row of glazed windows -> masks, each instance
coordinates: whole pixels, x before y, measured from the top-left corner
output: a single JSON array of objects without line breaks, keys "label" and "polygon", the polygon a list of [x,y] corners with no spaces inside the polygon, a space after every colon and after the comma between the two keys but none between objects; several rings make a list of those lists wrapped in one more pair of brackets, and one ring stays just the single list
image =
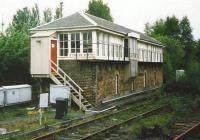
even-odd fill
[{"label": "row of glazed windows", "polygon": [[140,61],[153,62],[163,62],[163,54],[162,53],[157,51],[153,51],[141,49],[139,49],[139,59]]},{"label": "row of glazed windows", "polygon": [[[104,56],[108,57],[106,56],[113,57],[122,57],[123,52],[123,48],[121,44],[111,43],[112,44],[102,43],[98,43],[97,46],[97,56]],[[101,55],[100,53],[101,51]]]},{"label": "row of glazed windows", "polygon": [[[81,53],[81,46],[83,46],[83,52],[85,53],[89,52],[88,53],[92,52],[92,32],[84,32],[82,33],[67,33],[59,34],[60,56],[68,56],[69,53]],[[81,39],[82,37],[82,41]]]}]

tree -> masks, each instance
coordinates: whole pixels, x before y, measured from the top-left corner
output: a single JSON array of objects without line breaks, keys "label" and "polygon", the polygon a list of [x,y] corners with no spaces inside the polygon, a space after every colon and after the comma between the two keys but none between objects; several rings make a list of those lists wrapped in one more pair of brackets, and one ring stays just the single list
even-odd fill
[{"label": "tree", "polygon": [[194,54],[194,44],[192,32],[192,28],[190,27],[190,23],[188,18],[186,16],[184,17],[183,17],[181,21],[179,27],[180,25],[180,39],[181,41],[184,46],[185,52],[186,52],[184,58],[184,64],[186,68],[189,63],[189,61],[192,61]]},{"label": "tree", "polygon": [[183,64],[182,62],[183,58],[185,51],[184,53],[182,42],[180,41],[180,37],[179,20],[174,16],[170,17],[165,18],[167,19],[160,19],[155,22],[151,25],[150,24],[145,28],[145,32],[149,35],[155,38],[161,42],[166,46],[164,49],[164,66],[163,64],[164,72],[164,77],[165,81],[167,84],[167,89],[175,80],[175,71],[178,69],[183,69]]},{"label": "tree", "polygon": [[27,82],[28,83],[30,82],[29,65],[29,35],[25,32],[12,32],[12,34],[0,37],[0,60],[1,58],[0,65],[0,84],[19,84]]},{"label": "tree", "polygon": [[170,17],[167,17],[165,23],[165,35],[173,37],[177,39],[179,38],[180,31],[179,24],[179,20],[174,16]]},{"label": "tree", "polygon": [[147,26],[146,24],[145,30],[144,30],[146,34],[147,34],[153,37],[162,36],[168,36],[173,37],[177,39],[179,39],[180,31],[179,25],[179,21],[175,16],[169,17],[169,16],[165,19],[160,19],[153,23],[153,25],[150,25],[149,22]]},{"label": "tree", "polygon": [[43,21],[44,23],[48,23],[48,22],[52,21],[52,13],[50,8],[48,8],[44,10],[43,13],[44,16]]},{"label": "tree", "polygon": [[89,2],[88,9],[89,10],[86,10],[87,13],[93,15],[107,20],[112,22],[113,20],[113,18],[110,13],[110,9],[108,5],[103,3],[103,1],[101,0],[92,0]]},{"label": "tree", "polygon": [[29,36],[29,29],[39,25],[40,21],[39,12],[39,10],[37,3],[31,10],[26,7],[17,11],[15,15],[14,14],[13,19],[6,32],[4,35],[0,35],[0,84],[14,84],[29,83],[31,78],[29,72],[29,45],[30,41]]},{"label": "tree", "polygon": [[62,17],[63,17],[63,12],[62,14],[63,10],[63,2],[60,2],[59,8],[58,6],[56,9],[54,19],[58,19]]},{"label": "tree", "polygon": [[40,23],[40,14],[39,9],[37,4],[35,4],[35,5],[32,9],[31,18],[31,22],[32,22],[31,26],[34,27],[38,26]]},{"label": "tree", "polygon": [[200,64],[200,39],[196,41],[195,44],[195,55],[197,62],[198,60]]},{"label": "tree", "polygon": [[21,32],[26,31],[27,33],[29,28],[30,29],[32,27],[31,22],[31,11],[27,8],[29,7],[25,7],[25,8],[18,10],[17,12],[13,17],[13,18],[12,22],[10,26],[13,26],[9,28],[13,28],[15,31],[16,32]]},{"label": "tree", "polygon": [[[200,90],[199,85],[200,80],[199,76],[200,66],[200,40],[196,41],[194,41],[192,33],[192,29],[190,25],[189,19],[187,17],[183,17],[180,21],[174,16],[171,17],[167,17],[166,19],[161,19],[155,22],[151,25],[150,24],[146,25],[145,32],[149,35],[153,37],[154,37],[161,42],[166,46],[164,49],[164,78],[166,81],[166,89],[174,89],[183,92],[195,93],[199,93]],[[177,70],[178,69],[185,69],[185,75],[181,80],[175,81],[175,70]]]}]

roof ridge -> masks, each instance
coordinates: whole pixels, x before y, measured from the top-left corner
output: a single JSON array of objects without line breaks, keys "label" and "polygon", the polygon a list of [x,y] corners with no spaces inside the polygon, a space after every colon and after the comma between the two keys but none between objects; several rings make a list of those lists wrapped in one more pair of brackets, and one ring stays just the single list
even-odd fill
[{"label": "roof ridge", "polygon": [[47,23],[45,23],[30,29],[31,30],[33,30],[40,27],[47,25],[59,20],[66,18],[75,14],[80,13],[78,12],[71,14],[67,16],[56,19],[51,21]]},{"label": "roof ridge", "polygon": [[92,24],[95,25],[97,25],[97,23],[89,17],[87,17],[89,16],[84,13],[86,12],[78,12],[78,13]]},{"label": "roof ridge", "polygon": [[114,22],[112,22],[108,20],[98,17],[94,15],[88,14],[90,13],[84,13],[86,14],[94,17],[107,22],[117,25],[130,30],[136,32],[138,32],[134,30],[126,27],[122,25],[118,24]]}]

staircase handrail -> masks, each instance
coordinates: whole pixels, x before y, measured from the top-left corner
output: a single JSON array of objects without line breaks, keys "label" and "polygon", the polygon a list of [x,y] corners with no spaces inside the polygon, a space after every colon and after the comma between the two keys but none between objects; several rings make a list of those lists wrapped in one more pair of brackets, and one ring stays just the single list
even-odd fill
[{"label": "staircase handrail", "polygon": [[[70,80],[82,93],[83,91],[83,90],[75,81],[70,78],[70,76],[69,76],[56,64],[51,60],[49,61],[54,65],[54,67],[55,65],[58,70],[57,72],[59,73],[59,71],[63,74],[64,74],[64,76]],[[56,71],[52,66],[50,67],[55,71]]]}]

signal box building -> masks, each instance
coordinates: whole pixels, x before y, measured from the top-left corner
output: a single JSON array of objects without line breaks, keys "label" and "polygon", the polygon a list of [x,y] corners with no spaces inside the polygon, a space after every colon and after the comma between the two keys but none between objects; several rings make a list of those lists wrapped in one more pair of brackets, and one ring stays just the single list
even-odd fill
[{"label": "signal box building", "polygon": [[67,85],[70,86],[72,94],[72,99],[82,110],[86,110],[90,108],[94,105],[100,103],[101,101],[110,99],[116,96],[121,96],[137,90],[159,86],[163,83],[163,45],[156,40],[144,34],[127,28],[109,21],[84,13],[77,13],[31,29],[31,76],[37,78],[50,78],[57,84]]}]

